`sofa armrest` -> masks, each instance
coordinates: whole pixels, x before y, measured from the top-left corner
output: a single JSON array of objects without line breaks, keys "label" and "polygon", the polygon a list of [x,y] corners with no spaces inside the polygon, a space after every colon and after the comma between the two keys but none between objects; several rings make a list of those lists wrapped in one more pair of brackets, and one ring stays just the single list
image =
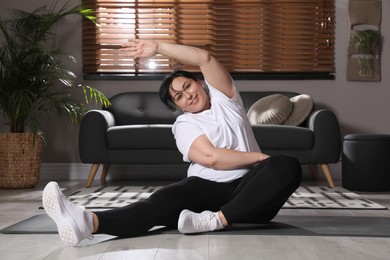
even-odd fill
[{"label": "sofa armrest", "polygon": [[314,112],[309,116],[307,125],[314,133],[314,145],[313,149],[314,157],[317,160],[316,163],[335,163],[339,161],[341,152],[341,136],[339,124],[335,114],[331,111],[323,109],[324,110],[318,110]]},{"label": "sofa armrest", "polygon": [[107,163],[109,159],[108,156],[108,151],[107,138],[106,134],[108,128],[115,125],[115,119],[112,113],[108,111],[102,110],[89,110],[84,116],[82,120],[80,125],[79,140],[79,150],[81,161],[84,163]]}]

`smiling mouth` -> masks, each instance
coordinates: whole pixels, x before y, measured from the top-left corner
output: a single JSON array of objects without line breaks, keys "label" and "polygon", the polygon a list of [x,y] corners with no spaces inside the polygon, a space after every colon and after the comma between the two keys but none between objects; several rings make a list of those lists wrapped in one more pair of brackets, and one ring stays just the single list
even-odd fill
[{"label": "smiling mouth", "polygon": [[197,99],[198,95],[197,95],[191,100],[190,105],[192,105],[192,104],[197,102]]}]

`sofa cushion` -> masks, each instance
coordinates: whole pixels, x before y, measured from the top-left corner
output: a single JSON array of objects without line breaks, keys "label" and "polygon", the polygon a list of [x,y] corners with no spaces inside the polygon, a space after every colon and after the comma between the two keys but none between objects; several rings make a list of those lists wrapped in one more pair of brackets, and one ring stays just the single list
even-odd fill
[{"label": "sofa cushion", "polygon": [[290,150],[297,150],[301,149],[308,150],[313,148],[314,142],[314,132],[308,128],[302,127],[282,125],[253,125],[252,128],[256,139],[261,149]]},{"label": "sofa cushion", "polygon": [[310,96],[305,94],[301,94],[291,98],[290,99],[293,105],[293,109],[291,113],[287,119],[284,123],[286,125],[290,125],[297,126],[301,124],[305,121],[307,117],[312,111],[314,106],[314,102]]},{"label": "sofa cushion", "polygon": [[253,104],[250,108],[247,114],[250,122],[252,125],[261,124],[282,124],[285,122],[292,111],[293,107],[290,99],[286,96],[279,94],[273,94],[260,99]]},{"label": "sofa cushion", "polygon": [[108,147],[111,149],[177,149],[175,140],[172,131],[172,125],[156,124],[150,125],[131,125],[110,127],[107,131],[107,137]]}]

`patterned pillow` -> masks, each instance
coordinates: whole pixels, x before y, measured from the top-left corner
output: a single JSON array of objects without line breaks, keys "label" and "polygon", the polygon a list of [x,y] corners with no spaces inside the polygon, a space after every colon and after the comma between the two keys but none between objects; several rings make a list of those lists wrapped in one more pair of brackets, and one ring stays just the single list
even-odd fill
[{"label": "patterned pillow", "polygon": [[282,124],[285,122],[292,111],[293,107],[292,103],[288,97],[281,94],[274,94],[262,98],[255,102],[250,108],[247,113],[249,120],[252,125],[259,124]]}]

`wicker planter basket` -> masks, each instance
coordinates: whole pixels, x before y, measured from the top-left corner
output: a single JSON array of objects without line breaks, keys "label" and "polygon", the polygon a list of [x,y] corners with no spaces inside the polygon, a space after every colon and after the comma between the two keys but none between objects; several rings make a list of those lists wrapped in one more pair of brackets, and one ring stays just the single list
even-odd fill
[{"label": "wicker planter basket", "polygon": [[33,187],[38,183],[41,163],[41,157],[43,141],[38,137],[33,138],[33,134],[27,133],[0,133],[0,188],[14,189],[31,188]]}]

